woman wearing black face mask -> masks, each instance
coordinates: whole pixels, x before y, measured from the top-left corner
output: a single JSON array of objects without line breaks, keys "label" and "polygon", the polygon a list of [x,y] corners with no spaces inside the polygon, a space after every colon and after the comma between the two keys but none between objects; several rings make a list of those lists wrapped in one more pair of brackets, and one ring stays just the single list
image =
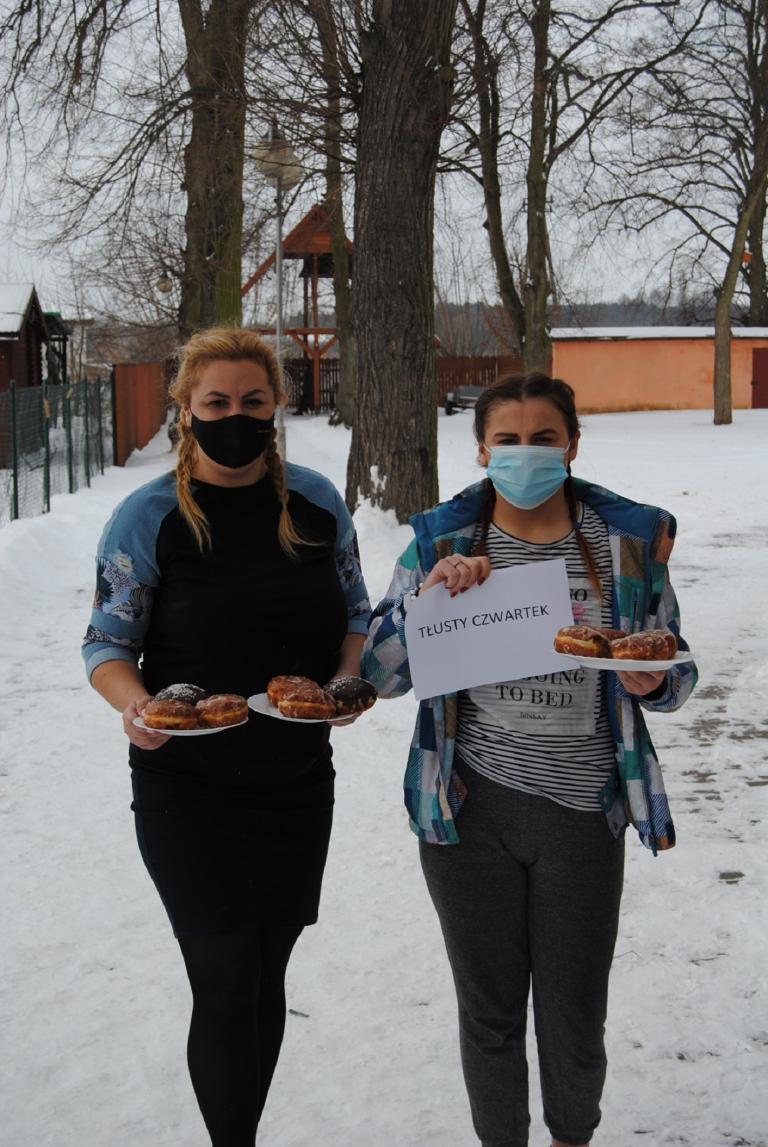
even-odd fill
[{"label": "woman wearing black face mask", "polygon": [[331,824],[334,776],[327,723],[294,724],[251,713],[247,723],[209,737],[178,738],[138,728],[134,723],[154,693],[177,682],[193,683],[209,693],[262,694],[271,676],[302,675],[319,682],[357,672],[369,611],[351,519],[338,493],[321,474],[281,461],[275,446],[274,415],[284,396],[274,352],[250,331],[224,328],[196,334],[182,350],[171,394],[181,409],[176,470],[137,490],[116,509],[99,546],[97,593],[83,651],[92,684],[123,716],[132,773],[137,834],[141,854],[164,903],[183,956],[194,998],[187,1057],[194,1089],[214,1147],[252,1145],[282,1040],[285,1017],[284,976],[290,953],[304,925],[315,923]]}]

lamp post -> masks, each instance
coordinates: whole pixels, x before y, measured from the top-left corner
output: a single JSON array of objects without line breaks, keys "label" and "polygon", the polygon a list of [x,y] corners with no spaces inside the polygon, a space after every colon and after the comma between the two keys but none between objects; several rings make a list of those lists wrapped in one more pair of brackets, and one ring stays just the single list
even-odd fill
[{"label": "lamp post", "polygon": [[[275,258],[276,280],[276,356],[282,368],[283,310],[283,260],[282,237],[283,211],[283,192],[297,184],[302,179],[304,172],[292,148],[280,133],[274,120],[269,134],[262,138],[253,150],[253,157],[259,170],[276,189],[276,237]],[[276,414],[277,440],[278,449],[282,457],[286,456],[285,424],[282,407],[278,407]]]}]

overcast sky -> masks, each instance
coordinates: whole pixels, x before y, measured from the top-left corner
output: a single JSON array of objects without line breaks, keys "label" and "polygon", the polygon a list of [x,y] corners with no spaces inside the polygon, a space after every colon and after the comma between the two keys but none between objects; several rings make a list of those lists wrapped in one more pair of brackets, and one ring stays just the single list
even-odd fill
[{"label": "overcast sky", "polygon": [[[601,234],[585,247],[584,231],[573,218],[549,208],[549,228],[558,293],[563,301],[606,301],[667,285],[664,268],[659,263],[680,237],[681,223],[671,223],[638,241],[625,233]],[[98,116],[76,137],[78,164],[107,159],[121,132],[132,129],[145,97],[135,94],[153,90],[153,84],[165,85],[179,62],[177,48],[180,35],[176,5],[160,8],[163,56],[159,53],[154,20],[130,20],[110,43],[105,71],[109,80],[100,87]],[[41,187],[39,177],[23,187],[21,146],[17,144],[0,173],[0,281],[34,281],[44,307],[72,315],[76,296],[89,286],[86,280],[73,291],[67,256],[36,250],[42,222],[28,207]],[[455,175],[439,184],[436,205],[436,278],[441,295],[450,299],[497,301],[496,281],[490,258],[481,189],[474,180]],[[58,147],[48,144],[36,121],[32,104],[22,104],[30,156],[40,146],[37,171],[46,163],[58,180]],[[575,164],[585,161],[577,152],[556,162],[550,185],[551,202],[570,202]],[[509,150],[501,174],[510,199],[525,195],[525,158]],[[171,159],[166,173],[170,207],[161,217],[179,222],[185,209],[175,181],[180,176]],[[286,219],[287,231],[319,197],[307,186]],[[254,180],[255,168],[251,166],[246,200],[257,220],[265,188]],[[46,109],[57,83],[56,75],[44,70],[37,75]],[[243,259],[244,279],[267,253],[263,246]],[[300,302],[300,292],[295,291],[289,269],[287,310]],[[63,204],[55,189],[42,204],[53,213]],[[586,11],[588,0],[563,0],[563,7]],[[626,145],[620,137],[605,137],[600,145],[609,149]],[[267,307],[275,291],[270,278],[260,292]],[[633,11],[627,29],[636,29],[639,21],[656,19]],[[179,226],[165,246],[178,257]],[[347,228],[354,243],[351,203],[347,211]],[[512,232],[509,200],[504,205],[506,227]],[[613,46],[626,48],[632,39],[621,36]],[[124,94],[134,84],[133,104]],[[81,258],[83,250],[71,250],[70,255]],[[516,105],[505,111],[508,120]],[[448,147],[450,127],[443,140]],[[521,263],[511,249],[512,261]]]},{"label": "overcast sky", "polygon": [[[575,224],[553,219],[552,225],[556,264],[563,279],[564,295],[588,301],[608,300],[639,291],[650,277],[650,285],[663,285],[662,275],[652,273],[653,248],[643,250],[627,238],[606,237],[595,241],[591,254],[583,254]],[[495,279],[488,249],[487,233],[482,226],[483,213],[479,190],[453,185],[448,199],[439,193],[437,205],[436,270],[441,290],[453,299],[484,299],[489,302],[497,301]],[[19,182],[8,181],[0,196],[0,281],[33,281],[45,310],[58,310],[71,315],[74,296],[69,279],[67,261],[63,255],[34,252],[34,237],[19,218],[14,196],[23,193]],[[300,305],[300,293],[287,268],[287,310]],[[286,219],[286,232],[299,220],[302,210],[310,207],[313,198],[307,195]],[[251,259],[244,259],[244,279],[253,269]],[[453,220],[450,228],[441,226],[441,217]],[[269,307],[269,286],[264,287],[265,307]],[[656,255],[663,249],[663,240],[657,240]]]}]

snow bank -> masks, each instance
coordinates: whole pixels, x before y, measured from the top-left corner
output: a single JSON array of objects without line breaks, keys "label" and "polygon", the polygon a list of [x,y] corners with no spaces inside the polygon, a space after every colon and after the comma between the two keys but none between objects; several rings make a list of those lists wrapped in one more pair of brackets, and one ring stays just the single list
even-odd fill
[{"label": "snow bank", "polygon": [[[630,837],[622,922],[612,983],[608,1036],[610,1064],[599,1145],[766,1147],[768,1056],[765,943],[768,899],[763,827],[768,789],[768,636],[763,619],[768,569],[768,531],[763,496],[768,480],[768,411],[737,411],[732,427],[714,428],[708,411],[588,416],[576,471],[637,498],[666,506],[678,516],[680,533],[672,564],[687,638],[700,658],[701,685],[682,713],[652,720],[680,838],[677,849],[656,859]],[[0,1142],[15,1147],[200,1147],[207,1142],[183,1064],[189,996],[175,942],[133,841],[126,753],[118,718],[85,684],[78,650],[92,596],[93,554],[101,528],[120,497],[171,466],[162,434],[123,469],[111,469],[78,495],[55,497],[51,514],[0,529],[2,754],[4,972],[0,1000],[7,1049]],[[304,932],[289,972],[289,1019],[286,1042],[258,1140],[267,1147],[470,1147],[475,1143],[461,1081],[451,978],[401,802],[400,783],[416,706],[407,699],[381,703],[356,725],[334,732],[338,787],[335,825],[319,925]],[[356,516],[366,574],[374,599],[385,591],[394,561],[410,536],[392,517],[365,505]],[[288,420],[289,455],[344,484],[349,435],[316,418]],[[478,476],[469,415],[440,420],[440,481],[444,497]],[[546,1143],[533,1065],[531,1143]]]}]

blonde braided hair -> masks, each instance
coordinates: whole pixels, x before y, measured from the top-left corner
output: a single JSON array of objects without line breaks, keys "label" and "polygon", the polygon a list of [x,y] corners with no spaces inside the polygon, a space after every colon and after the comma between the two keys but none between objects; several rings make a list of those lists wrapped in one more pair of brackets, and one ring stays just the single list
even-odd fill
[{"label": "blonde braided hair", "polygon": [[[271,347],[253,331],[235,327],[215,327],[195,333],[177,353],[177,369],[169,390],[170,398],[183,409],[188,408],[192,389],[198,381],[200,370],[213,361],[251,361],[264,368],[276,406],[284,406],[287,398],[278,361]],[[191,485],[198,457],[198,445],[184,417],[178,419],[177,463],[175,468],[177,497],[180,511],[187,522],[201,550],[211,547],[211,534],[209,521],[192,494]],[[307,543],[296,530],[288,509],[288,493],[285,483],[285,470],[276,446],[276,433],[274,430],[265,457],[266,465],[281,506],[278,528],[278,539],[283,551],[293,558],[298,545]]]},{"label": "blonde braided hair", "polygon": [[297,545],[322,544],[304,538],[299,534],[294,525],[288,509],[288,491],[285,485],[285,473],[282,460],[277,449],[276,433],[274,431],[265,456],[266,465],[276,493],[281,503],[281,510],[278,526],[278,539],[282,549],[291,557],[295,556]]}]

